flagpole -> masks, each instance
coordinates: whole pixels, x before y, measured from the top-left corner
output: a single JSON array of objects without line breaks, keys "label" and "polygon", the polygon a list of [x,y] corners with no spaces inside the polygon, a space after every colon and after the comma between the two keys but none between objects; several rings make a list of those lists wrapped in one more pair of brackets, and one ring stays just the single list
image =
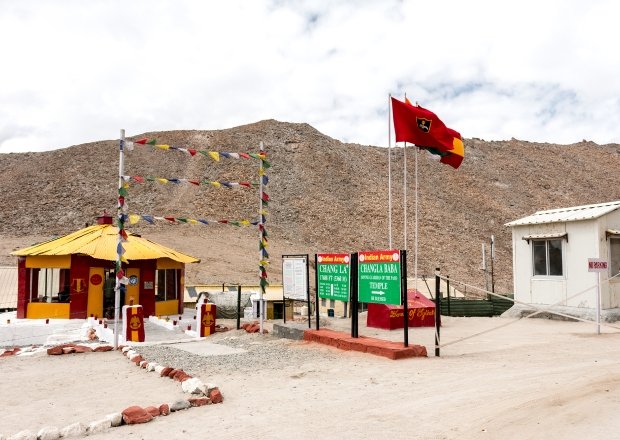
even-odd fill
[{"label": "flagpole", "polygon": [[404,225],[403,229],[404,235],[404,240],[403,249],[407,251],[407,213],[408,209],[407,196],[407,158],[406,154],[407,150],[407,142],[405,141],[403,149],[404,162],[403,163],[403,192],[404,204],[403,202],[404,210],[404,215],[403,219]]},{"label": "flagpole", "polygon": [[417,273],[418,267],[418,154],[419,154],[417,146],[414,145],[415,163],[415,233],[414,250],[415,248],[414,257],[414,287],[417,293],[418,289],[418,277]]},{"label": "flagpole", "polygon": [[391,121],[392,117],[391,112],[391,94],[388,94],[388,248],[392,250],[392,210],[391,187]]}]

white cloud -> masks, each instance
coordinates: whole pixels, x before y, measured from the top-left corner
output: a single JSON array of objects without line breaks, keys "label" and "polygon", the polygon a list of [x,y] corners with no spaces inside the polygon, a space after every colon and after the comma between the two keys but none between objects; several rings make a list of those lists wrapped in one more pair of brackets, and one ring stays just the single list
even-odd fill
[{"label": "white cloud", "polygon": [[437,113],[447,124],[468,137],[571,143],[585,138],[599,143],[620,142],[620,75],[620,58],[616,54],[615,22],[620,7],[612,0],[491,2],[486,0],[429,2],[413,1],[243,1],[209,2],[184,0],[88,1],[0,0],[0,33],[3,67],[0,71],[0,152],[53,149],[95,140],[115,138],[122,127],[131,135],[153,130],[226,128],[269,118],[308,123],[336,139],[366,144],[387,145],[387,94],[404,95]]}]

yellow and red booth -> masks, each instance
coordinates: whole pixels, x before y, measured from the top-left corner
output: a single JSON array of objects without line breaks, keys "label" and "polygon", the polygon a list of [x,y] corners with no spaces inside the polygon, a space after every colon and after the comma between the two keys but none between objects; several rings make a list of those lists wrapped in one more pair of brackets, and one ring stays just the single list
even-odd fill
[{"label": "yellow and red booth", "polygon": [[[61,318],[114,317],[118,228],[112,225],[112,216],[102,216],[97,219],[99,224],[87,227],[71,234],[15,251],[10,254],[18,257],[18,293],[17,318]],[[142,304],[144,316],[176,315],[183,313],[183,301],[185,264],[199,262],[196,258],[158,244],[130,232],[125,241],[122,268],[129,282],[121,293],[120,305]]]},{"label": "yellow and red booth", "polygon": [[[408,301],[408,327],[433,327],[435,324],[435,304],[419,292],[414,289],[408,289],[407,293]],[[404,321],[403,316],[404,310],[403,306],[368,303],[367,326],[389,330],[403,328]]]},{"label": "yellow and red booth", "polygon": [[143,307],[140,305],[131,305],[129,306],[123,306],[122,309],[123,334],[126,342],[145,342],[144,316]]}]

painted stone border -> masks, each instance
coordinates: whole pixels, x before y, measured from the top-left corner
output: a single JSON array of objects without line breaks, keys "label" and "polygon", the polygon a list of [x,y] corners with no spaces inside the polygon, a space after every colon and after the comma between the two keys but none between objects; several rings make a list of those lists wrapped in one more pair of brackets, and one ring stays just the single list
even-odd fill
[{"label": "painted stone border", "polygon": [[[154,362],[148,363],[139,353],[128,346],[118,348],[131,362],[146,371],[158,373],[161,377],[165,377],[180,382],[183,392],[192,395],[187,399],[180,399],[170,404],[164,403],[158,406],[149,406],[144,408],[136,405],[126,408],[119,413],[111,413],[103,418],[87,424],[79,422],[68,425],[60,429],[56,427],[43,427],[36,433],[29,430],[24,430],[6,438],[0,433],[0,440],[56,440],[60,438],[77,438],[106,431],[110,428],[133,424],[146,423],[159,416],[168,416],[170,413],[190,408],[219,403],[223,403],[223,397],[218,387],[214,384],[209,383],[205,384],[200,379],[192,377],[181,369],[160,365]],[[69,343],[52,347],[47,350],[48,355],[61,355],[77,353],[99,352],[112,351],[114,347],[107,345],[99,345],[94,348],[84,345]],[[17,354],[20,350],[16,347],[9,355],[5,355],[9,349],[1,354],[7,356]]]}]

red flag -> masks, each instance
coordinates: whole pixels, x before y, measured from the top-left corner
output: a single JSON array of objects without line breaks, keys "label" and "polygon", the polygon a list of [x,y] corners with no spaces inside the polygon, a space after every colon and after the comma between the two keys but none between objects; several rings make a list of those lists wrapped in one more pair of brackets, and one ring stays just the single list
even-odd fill
[{"label": "red flag", "polygon": [[447,128],[445,124],[432,112],[419,106],[413,106],[391,97],[396,142],[410,142],[419,146],[434,148],[443,152],[447,152],[453,149],[453,139],[456,137],[460,138],[460,134]]}]

